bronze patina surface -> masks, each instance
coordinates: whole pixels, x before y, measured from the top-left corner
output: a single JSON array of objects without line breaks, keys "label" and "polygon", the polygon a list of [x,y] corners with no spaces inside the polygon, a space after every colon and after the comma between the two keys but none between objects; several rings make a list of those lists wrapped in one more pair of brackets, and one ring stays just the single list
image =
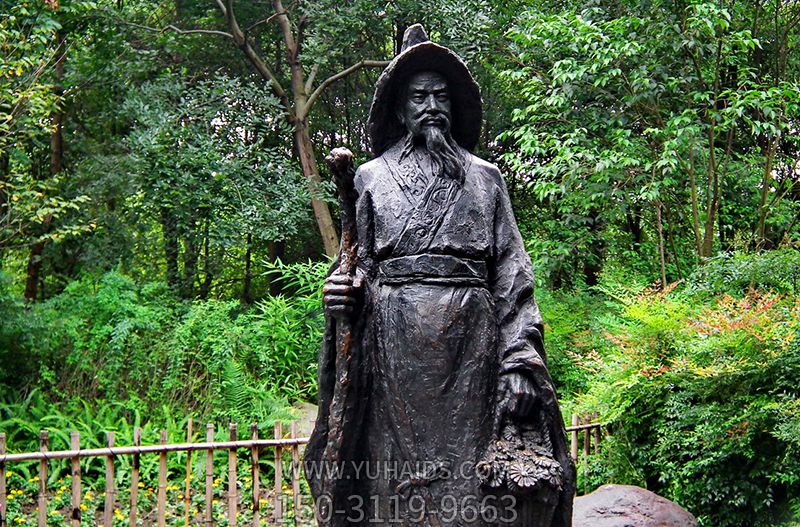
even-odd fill
[{"label": "bronze patina surface", "polygon": [[546,367],[542,321],[533,294],[533,268],[516,225],[506,187],[498,168],[471,153],[479,137],[481,118],[480,90],[463,62],[452,51],[429,41],[420,25],[410,27],[402,51],[385,70],[378,83],[368,126],[374,159],[360,166],[354,174],[351,207],[343,199],[344,234],[342,266],[336,266],[326,282],[324,299],[328,323],[320,364],[320,412],[306,457],[305,466],[322,525],[384,525],[569,527],[575,478],[553,384]]}]

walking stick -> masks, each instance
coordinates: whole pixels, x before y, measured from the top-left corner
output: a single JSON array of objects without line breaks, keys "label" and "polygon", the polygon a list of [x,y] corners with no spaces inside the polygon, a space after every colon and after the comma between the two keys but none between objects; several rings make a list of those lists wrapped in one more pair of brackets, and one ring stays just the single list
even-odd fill
[{"label": "walking stick", "polygon": [[[346,413],[352,409],[352,358],[353,334],[352,319],[346,314],[335,320],[336,336],[335,381],[328,417],[328,430],[327,441],[323,454],[323,460],[334,472],[323,477],[324,484],[322,496],[328,494],[328,505],[331,510],[319,512],[320,525],[333,526],[333,513],[336,508],[333,502],[337,481],[336,476],[340,476],[343,460],[343,450],[345,443],[344,433]],[[339,274],[354,277],[357,261],[356,194],[353,181],[355,173],[352,152],[346,148],[337,148],[332,150],[326,160],[338,190],[342,229],[341,242],[339,254]]]}]

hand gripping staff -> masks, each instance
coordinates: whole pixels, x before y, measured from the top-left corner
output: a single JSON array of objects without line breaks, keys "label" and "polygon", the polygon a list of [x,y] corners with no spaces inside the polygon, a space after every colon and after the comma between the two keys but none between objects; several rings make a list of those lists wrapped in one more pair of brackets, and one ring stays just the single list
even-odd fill
[{"label": "hand gripping staff", "polygon": [[[345,443],[344,431],[346,414],[355,403],[352,399],[353,362],[352,351],[354,337],[352,319],[346,314],[336,319],[336,334],[335,383],[328,418],[328,434],[322,460],[337,473],[342,466]],[[354,186],[355,171],[352,152],[346,148],[334,148],[326,159],[338,191],[341,219],[341,241],[339,255],[339,274],[354,277],[357,262],[356,193]],[[325,477],[322,496],[329,496],[325,506],[335,508],[335,487],[338,481],[335,477]],[[333,527],[335,523],[334,519],[341,512],[337,510],[318,510],[320,527]]]}]

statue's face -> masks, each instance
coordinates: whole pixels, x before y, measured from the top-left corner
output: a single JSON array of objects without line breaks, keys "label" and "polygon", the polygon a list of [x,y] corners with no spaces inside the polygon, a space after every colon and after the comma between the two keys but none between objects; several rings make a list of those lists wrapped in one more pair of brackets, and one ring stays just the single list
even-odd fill
[{"label": "statue's face", "polygon": [[443,76],[434,72],[419,72],[410,77],[405,92],[405,99],[398,110],[398,117],[412,135],[416,137],[423,135],[426,128],[433,127],[439,128],[443,132],[449,132],[451,120],[451,104],[447,82]]}]

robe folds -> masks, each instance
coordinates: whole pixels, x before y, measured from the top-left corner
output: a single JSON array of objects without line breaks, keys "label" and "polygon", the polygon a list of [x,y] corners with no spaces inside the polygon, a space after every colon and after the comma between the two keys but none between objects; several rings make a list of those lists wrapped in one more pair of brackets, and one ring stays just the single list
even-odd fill
[{"label": "robe folds", "polygon": [[[355,177],[358,238],[358,273],[363,279],[363,299],[353,321],[355,340],[353,355],[355,376],[349,385],[351,400],[344,418],[344,441],[340,467],[327,466],[322,458],[328,435],[328,410],[334,391],[335,320],[328,319],[320,364],[319,416],[306,452],[305,469],[315,500],[326,490],[333,525],[406,525],[455,526],[516,525],[523,497],[489,493],[476,476],[476,467],[499,432],[497,415],[499,377],[514,371],[527,377],[536,388],[537,411],[532,414],[565,474],[575,474],[553,385],[545,364],[542,320],[533,295],[533,272],[516,224],[505,185],[498,168],[461,149],[466,171],[463,181],[431,175],[431,170],[397,144],[375,159],[359,167]],[[574,477],[566,477],[567,484],[558,494],[553,527],[569,527]]]}]

